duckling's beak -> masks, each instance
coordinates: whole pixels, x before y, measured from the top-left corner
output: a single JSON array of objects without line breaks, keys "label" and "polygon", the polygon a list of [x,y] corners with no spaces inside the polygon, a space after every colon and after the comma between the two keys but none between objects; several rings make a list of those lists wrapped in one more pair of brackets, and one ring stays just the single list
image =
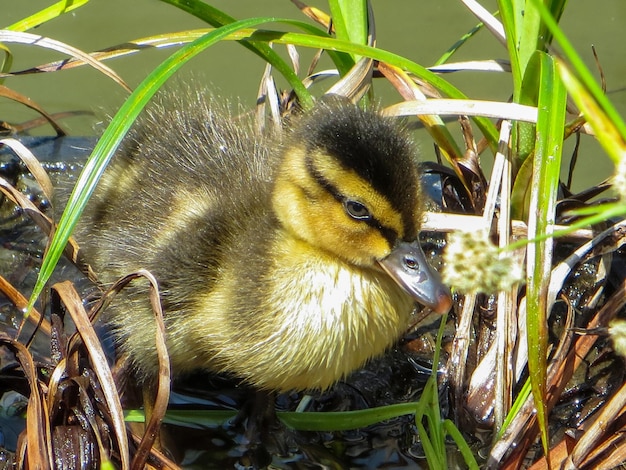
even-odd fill
[{"label": "duckling's beak", "polygon": [[388,256],[378,262],[384,271],[388,273],[395,282],[420,303],[438,313],[447,313],[452,305],[451,291],[442,282],[438,273],[430,266],[418,241],[410,242],[400,242]]}]

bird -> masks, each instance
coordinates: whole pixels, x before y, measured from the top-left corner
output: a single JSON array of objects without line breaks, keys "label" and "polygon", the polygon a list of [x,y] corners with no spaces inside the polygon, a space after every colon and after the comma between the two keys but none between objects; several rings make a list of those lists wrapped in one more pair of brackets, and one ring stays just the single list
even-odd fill
[{"label": "bird", "polygon": [[[136,122],[104,174],[81,221],[78,237],[84,256],[104,286],[129,273],[146,268],[158,280],[166,330],[166,342],[173,372],[178,377],[201,369],[228,375],[257,389],[279,392],[325,390],[392,346],[406,330],[417,302],[441,314],[451,307],[451,293],[428,262],[417,240],[426,202],[422,190],[417,149],[406,127],[395,119],[383,116],[376,105],[366,109],[334,94],[321,97],[311,109],[298,111],[286,120],[284,132],[260,134],[247,114],[238,112],[202,87],[161,91]],[[158,375],[154,316],[144,286],[127,288],[105,315],[120,352],[128,356],[138,382],[148,382]]]}]

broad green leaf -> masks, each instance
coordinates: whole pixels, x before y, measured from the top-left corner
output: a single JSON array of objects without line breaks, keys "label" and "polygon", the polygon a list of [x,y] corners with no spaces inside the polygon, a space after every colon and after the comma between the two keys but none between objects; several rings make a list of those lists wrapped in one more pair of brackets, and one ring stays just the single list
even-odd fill
[{"label": "broad green leaf", "polygon": [[[534,238],[551,234],[551,227],[555,222],[555,212],[560,172],[565,119],[566,91],[559,77],[554,59],[546,53],[536,51],[536,57],[539,62],[540,75],[538,105],[539,112],[537,126],[531,197],[528,226],[528,238]],[[546,374],[546,362],[548,338],[547,317],[547,297],[552,263],[553,239],[547,238],[528,245],[527,266],[528,281],[527,292],[528,365],[532,391],[545,454],[548,454],[549,447],[546,403],[545,398]]]}]

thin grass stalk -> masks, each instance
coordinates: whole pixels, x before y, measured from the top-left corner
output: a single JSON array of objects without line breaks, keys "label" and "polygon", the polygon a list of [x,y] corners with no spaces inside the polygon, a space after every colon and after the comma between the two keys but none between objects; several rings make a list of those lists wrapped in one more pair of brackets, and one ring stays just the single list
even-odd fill
[{"label": "thin grass stalk", "polygon": [[[496,327],[497,354],[495,382],[494,429],[495,433],[499,431],[510,408],[512,399],[513,373],[512,354],[517,328],[516,320],[512,315],[515,296],[517,289],[516,285],[507,291],[498,293]],[[512,166],[510,146],[510,134],[512,127],[509,121],[503,121],[501,128],[501,143],[506,145],[502,152],[498,152],[503,162],[500,195],[500,212],[498,220],[499,247],[502,251],[510,241],[511,216],[510,205]],[[507,256],[503,251],[500,256]]]},{"label": "thin grass stalk", "polygon": [[467,33],[448,50],[445,55],[436,62],[438,64],[443,63],[457,47],[459,45],[463,43],[484,26],[489,30],[500,43],[507,47],[507,44],[504,27],[500,21],[477,1],[475,0],[460,0],[481,22]]}]

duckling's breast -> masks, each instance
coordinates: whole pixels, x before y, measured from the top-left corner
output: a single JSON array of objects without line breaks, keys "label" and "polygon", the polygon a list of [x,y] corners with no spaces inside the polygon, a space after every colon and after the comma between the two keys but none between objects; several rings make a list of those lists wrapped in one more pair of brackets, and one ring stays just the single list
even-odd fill
[{"label": "duckling's breast", "polygon": [[238,301],[229,302],[229,308],[238,312],[222,323],[222,337],[199,338],[207,342],[206,351],[213,351],[204,360],[218,368],[234,374],[261,388],[281,390],[324,389],[361,366],[369,359],[384,352],[406,329],[414,305],[408,295],[383,273],[372,269],[360,269],[346,263],[303,242],[283,234],[276,235],[270,248],[271,261],[264,272],[250,275],[255,279],[254,285],[233,279],[231,287],[224,284],[208,295],[198,307],[198,311],[209,312],[226,299],[232,297],[228,292],[232,289],[239,291]]}]

